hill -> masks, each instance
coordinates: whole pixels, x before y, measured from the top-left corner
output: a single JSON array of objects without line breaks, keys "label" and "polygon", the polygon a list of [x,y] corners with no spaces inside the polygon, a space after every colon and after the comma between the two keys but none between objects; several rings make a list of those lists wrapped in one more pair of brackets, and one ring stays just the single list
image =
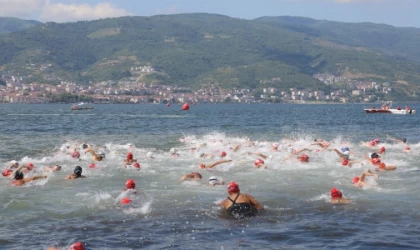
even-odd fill
[{"label": "hill", "polygon": [[41,24],[40,22],[32,20],[22,20],[17,18],[7,17],[0,17],[0,35],[9,33],[19,31],[30,28],[39,24]]},{"label": "hill", "polygon": [[[81,82],[127,79],[133,77],[140,81],[173,84],[197,88],[203,85],[214,85],[225,88],[251,88],[272,87],[283,89],[292,87],[323,90],[332,88],[311,77],[317,73],[327,73],[354,79],[385,82],[391,82],[394,87],[407,94],[418,91],[420,80],[418,49],[414,46],[418,43],[417,34],[419,29],[405,29],[372,24],[349,24],[298,18],[277,17],[246,20],[211,14],[184,14],[180,15],[162,15],[150,17],[127,17],[61,24],[48,23],[18,32],[0,36],[0,65],[5,69],[28,75],[37,80],[57,82],[61,79],[74,80]],[[382,39],[363,35],[373,31],[385,37],[391,30],[401,32],[404,39],[380,43]],[[414,44],[410,48],[407,44]]]}]

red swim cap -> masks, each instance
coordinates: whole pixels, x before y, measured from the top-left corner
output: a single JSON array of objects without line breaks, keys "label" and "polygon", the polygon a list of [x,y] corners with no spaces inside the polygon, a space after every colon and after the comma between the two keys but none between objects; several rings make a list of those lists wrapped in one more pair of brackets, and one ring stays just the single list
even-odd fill
[{"label": "red swim cap", "polygon": [[126,185],[125,183],[127,189],[134,189],[136,185],[134,181],[135,180],[130,179],[126,181]]},{"label": "red swim cap", "polygon": [[220,156],[223,157],[225,157],[227,155],[225,151],[222,151]]},{"label": "red swim cap", "polygon": [[380,162],[382,161],[378,158],[374,158],[370,161],[375,165],[382,163]]},{"label": "red swim cap", "polygon": [[347,159],[343,159],[345,160],[342,160],[342,165],[345,166],[349,164],[349,161]]},{"label": "red swim cap", "polygon": [[354,177],[352,181],[353,184],[355,184],[359,182],[360,178],[358,177]]},{"label": "red swim cap", "polygon": [[2,171],[2,175],[5,177],[9,176],[13,171],[10,169],[6,169]]},{"label": "red swim cap", "polygon": [[74,151],[72,155],[72,158],[80,158],[80,153],[78,151]]},{"label": "red swim cap", "polygon": [[120,204],[125,205],[126,205],[131,203],[131,200],[127,197],[123,198],[120,202]]},{"label": "red swim cap", "polygon": [[133,166],[136,168],[139,168],[140,170],[140,164],[137,162],[135,162]]},{"label": "red swim cap", "polygon": [[309,160],[309,156],[305,154],[302,154],[300,158],[302,162],[308,162]]},{"label": "red swim cap", "polygon": [[342,198],[342,193],[336,188],[332,188],[330,192],[331,198],[335,199],[340,198]]},{"label": "red swim cap", "polygon": [[376,144],[380,143],[380,140],[377,138],[373,140]]},{"label": "red swim cap", "polygon": [[382,162],[381,164],[380,162],[379,168],[385,168],[386,166],[386,164]]},{"label": "red swim cap", "polygon": [[127,152],[126,158],[130,160],[134,159],[133,158],[133,155],[130,151],[128,154]]},{"label": "red swim cap", "polygon": [[206,165],[204,164],[200,164],[200,168],[202,169],[206,168]]},{"label": "red swim cap", "polygon": [[234,193],[238,193],[240,192],[239,185],[235,182],[229,182],[227,186],[228,192]]},{"label": "red swim cap", "polygon": [[405,150],[410,150],[410,148],[411,147],[407,146],[406,145]]},{"label": "red swim cap", "polygon": [[380,149],[380,152],[385,152],[386,148],[385,150],[385,147],[382,146]]},{"label": "red swim cap", "polygon": [[85,249],[83,243],[79,242],[77,242],[73,244],[69,247],[69,250],[83,250]]},{"label": "red swim cap", "polygon": [[89,166],[89,168],[95,168],[97,166],[93,163],[92,162]]},{"label": "red swim cap", "polygon": [[254,161],[254,165],[257,166],[261,165],[259,164],[264,164],[264,161],[262,159],[258,159]]},{"label": "red swim cap", "polygon": [[34,167],[33,163],[28,163],[27,166],[30,167]]}]

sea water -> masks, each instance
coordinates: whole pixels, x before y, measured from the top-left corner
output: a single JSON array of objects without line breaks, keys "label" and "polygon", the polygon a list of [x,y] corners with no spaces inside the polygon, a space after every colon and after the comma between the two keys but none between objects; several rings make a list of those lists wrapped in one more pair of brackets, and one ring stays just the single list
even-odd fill
[{"label": "sea water", "polygon": [[[62,171],[45,174],[49,177],[18,187],[11,185],[11,179],[0,177],[0,249],[46,249],[49,245],[65,248],[77,241],[85,242],[87,249],[383,249],[415,249],[420,245],[419,187],[420,133],[419,115],[364,114],[362,105],[317,105],[265,104],[245,105],[223,104],[214,105],[202,104],[192,105],[189,111],[181,111],[181,105],[96,105],[92,111],[70,111],[69,105],[0,105],[0,165],[5,169],[12,159],[22,164],[32,163],[38,168],[27,176],[41,175],[44,166],[62,165]],[[256,217],[237,221],[226,218],[216,204],[227,196],[226,186],[208,186],[207,181],[211,175],[228,182],[235,181],[240,185],[241,192],[252,194],[266,209]],[[366,169],[375,169],[362,155],[379,149],[361,146],[359,141],[368,141],[378,137],[386,150],[383,161],[398,168],[394,172],[379,173],[379,179],[370,178],[368,187],[361,189],[353,186],[350,180]],[[320,138],[332,142],[330,148],[350,147],[353,159],[362,162],[344,168],[335,153],[310,144]],[[329,190],[333,187],[339,188],[353,203],[346,205],[333,205],[329,203]],[[309,147],[310,163],[302,164],[293,157],[287,161],[289,146],[296,149]],[[81,148],[83,142],[107,154],[106,158],[91,169],[92,157]],[[223,150],[232,161],[205,171],[199,168],[200,163],[209,164],[218,160]],[[141,170],[125,167],[123,161],[130,151],[141,165]],[[82,166],[85,179],[67,180],[63,179],[78,165]],[[261,153],[268,156],[265,162],[267,169],[256,169],[252,163],[260,157],[249,153]],[[180,181],[182,175],[198,171],[204,176],[201,181]],[[136,180],[137,195],[128,194],[123,190],[128,179]],[[411,151],[405,153],[403,144],[395,143],[389,138],[407,138]],[[119,200],[128,195],[132,198],[132,205],[121,206]],[[70,154],[75,146],[81,153],[81,160],[73,159]],[[281,144],[278,152],[269,150],[273,142]],[[180,157],[170,157],[170,148],[175,148]],[[152,152],[154,159],[146,158],[147,152]],[[243,145],[236,153],[232,149],[238,145]],[[201,158],[202,152],[214,157]]]}]

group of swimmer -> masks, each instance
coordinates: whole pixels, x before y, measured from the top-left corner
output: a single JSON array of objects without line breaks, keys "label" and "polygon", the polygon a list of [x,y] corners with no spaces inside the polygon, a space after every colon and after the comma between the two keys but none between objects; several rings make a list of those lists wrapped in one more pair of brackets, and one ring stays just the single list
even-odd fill
[{"label": "group of swimmer", "polygon": [[[357,187],[363,187],[369,185],[366,181],[366,177],[370,176],[379,177],[377,172],[393,171],[398,167],[385,164],[381,158],[386,151],[385,147],[380,145],[380,140],[376,139],[366,142],[360,142],[361,146],[368,147],[372,152],[368,154],[363,154],[363,158],[359,159],[351,159],[354,155],[348,146],[344,146],[339,149],[332,148],[333,141],[328,142],[321,139],[316,139],[304,148],[295,148],[294,145],[295,140],[289,140],[285,139],[280,143],[273,143],[268,150],[273,154],[284,151],[280,146],[287,149],[288,154],[284,160],[285,162],[291,159],[294,159],[301,163],[306,164],[310,162],[309,152],[315,151],[318,152],[328,151],[333,152],[338,156],[342,166],[350,167],[354,164],[360,163],[365,160],[375,168],[374,170],[368,169],[364,170],[360,175],[352,179],[353,184]],[[251,195],[240,192],[239,183],[232,181],[226,183],[215,176],[211,176],[208,181],[208,186],[215,186],[226,185],[229,196],[217,204],[223,209],[229,217],[240,219],[256,215],[265,208]],[[197,166],[201,170],[212,169],[219,165],[232,162],[232,159],[226,159],[227,155],[238,153],[241,149],[242,155],[255,156],[258,158],[252,164],[257,168],[268,169],[264,159],[271,157],[260,152],[250,152],[245,149],[254,145],[257,143],[249,140],[247,141],[230,147],[230,152],[223,151],[219,153],[199,153],[199,159],[211,159],[220,158],[214,162],[206,164],[202,163]],[[44,166],[42,169],[43,174],[24,178],[31,171],[40,171],[31,163],[20,165],[17,161],[13,160],[6,169],[2,170],[2,176],[13,179],[12,184],[18,186],[22,186],[30,182],[47,178],[47,174],[61,170],[61,166],[57,165],[49,166]],[[94,168],[96,162],[104,161],[106,157],[104,153],[96,153],[102,148],[95,148],[83,143],[73,148],[68,147],[66,151],[75,161],[80,161],[80,152],[91,154],[92,158],[89,168]],[[131,205],[130,195],[136,195],[136,182],[130,178],[126,183],[124,191],[128,193],[120,201],[121,206]],[[140,170],[141,168],[140,164],[129,148],[125,157],[122,161],[122,165],[126,168]],[[329,202],[335,204],[349,204],[351,200],[343,197],[342,191],[334,187],[330,191],[331,198]],[[182,176],[180,181],[201,181],[203,177],[199,172],[195,171]],[[82,175],[83,170],[81,166],[76,166],[71,174],[65,176],[65,179],[75,179],[84,178],[87,176]],[[387,139],[404,145],[404,151],[409,153],[410,149],[407,143],[407,139],[387,138]],[[206,147],[205,143],[196,147],[191,147],[189,151],[194,154],[199,149],[204,151]],[[169,157],[174,158],[181,157],[176,149],[172,148],[169,152]],[[72,249],[84,249],[82,243],[77,242]],[[154,158],[152,153],[148,152],[146,156],[149,160]],[[57,249],[51,246],[50,250]]]}]

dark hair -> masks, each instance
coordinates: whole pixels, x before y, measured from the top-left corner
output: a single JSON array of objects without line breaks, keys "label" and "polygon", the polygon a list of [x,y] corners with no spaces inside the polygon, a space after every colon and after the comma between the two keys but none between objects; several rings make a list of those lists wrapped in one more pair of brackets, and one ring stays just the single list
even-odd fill
[{"label": "dark hair", "polygon": [[74,174],[78,175],[76,176],[81,176],[82,172],[82,168],[80,166],[76,166],[74,170]]},{"label": "dark hair", "polygon": [[407,142],[407,138],[403,138],[401,139],[405,144]]},{"label": "dark hair", "polygon": [[24,174],[20,171],[16,171],[14,175],[14,179],[19,180],[23,179],[24,178]]},{"label": "dark hair", "polygon": [[371,158],[379,158],[379,155],[375,152],[371,154]]},{"label": "dark hair", "polygon": [[84,149],[88,148],[88,145],[86,144],[82,144],[82,148]]}]

